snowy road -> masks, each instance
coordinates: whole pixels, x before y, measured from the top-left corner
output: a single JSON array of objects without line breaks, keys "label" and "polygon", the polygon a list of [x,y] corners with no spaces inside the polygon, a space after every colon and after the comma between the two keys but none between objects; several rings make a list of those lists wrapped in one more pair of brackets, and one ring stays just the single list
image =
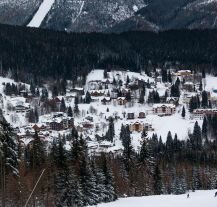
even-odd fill
[{"label": "snowy road", "polygon": [[27,26],[30,27],[40,27],[41,24],[44,19],[50,10],[55,1],[56,0],[44,0],[40,6],[38,10],[30,22]]}]

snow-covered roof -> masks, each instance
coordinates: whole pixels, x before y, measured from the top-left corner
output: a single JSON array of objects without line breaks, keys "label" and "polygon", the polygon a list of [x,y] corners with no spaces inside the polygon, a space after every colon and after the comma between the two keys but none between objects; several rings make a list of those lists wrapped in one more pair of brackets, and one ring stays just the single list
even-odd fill
[{"label": "snow-covered roof", "polygon": [[183,84],[185,85],[194,85],[194,83],[190,81],[188,81]]},{"label": "snow-covered roof", "polygon": [[167,107],[170,108],[175,108],[177,107],[173,104],[153,104],[153,108]]},{"label": "snow-covered roof", "polygon": [[191,70],[178,70],[177,73],[191,73]]}]

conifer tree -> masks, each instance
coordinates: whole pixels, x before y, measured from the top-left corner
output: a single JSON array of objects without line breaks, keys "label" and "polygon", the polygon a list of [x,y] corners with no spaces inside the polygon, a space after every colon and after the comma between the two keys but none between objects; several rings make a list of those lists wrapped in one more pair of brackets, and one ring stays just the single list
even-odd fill
[{"label": "conifer tree", "polygon": [[155,167],[155,168],[153,176],[154,183],[153,187],[155,196],[156,195],[158,195],[162,194],[162,179],[160,169],[158,165],[158,163]]},{"label": "conifer tree", "polygon": [[52,91],[52,96],[53,98],[58,96],[59,94],[59,92],[57,86],[55,86],[57,85],[53,86]]},{"label": "conifer tree", "polygon": [[48,96],[48,92],[46,88],[44,88],[42,89],[41,100],[43,101],[47,100]]},{"label": "conifer tree", "polygon": [[183,119],[184,117],[185,119],[186,112],[185,111],[185,107],[183,106],[181,115]]},{"label": "conifer tree", "polygon": [[114,182],[114,178],[112,172],[109,167],[107,161],[106,157],[107,156],[103,155],[103,163],[102,170],[105,177],[105,187],[107,190],[107,195],[105,199],[105,202],[109,202],[114,201],[118,198],[117,197],[114,186],[115,186]]},{"label": "conifer tree", "polygon": [[208,127],[207,129],[208,125],[206,116],[204,116],[202,127],[202,134],[203,138],[207,138],[207,137]]},{"label": "conifer tree", "polygon": [[33,96],[35,96],[36,93],[34,84],[31,82],[30,87],[30,91]]},{"label": "conifer tree", "polygon": [[202,81],[200,81],[199,90],[202,91],[203,90],[203,86]]},{"label": "conifer tree", "polygon": [[45,152],[44,145],[39,136],[38,135],[37,131],[35,131],[34,139],[33,141],[33,145],[30,153],[31,153],[30,157],[31,155],[30,162],[31,168],[36,169],[44,164],[45,160]]},{"label": "conifer tree", "polygon": [[64,98],[61,99],[60,110],[61,112],[65,112],[66,111],[66,107]]},{"label": "conifer tree", "polygon": [[172,79],[170,69],[168,73],[168,79],[167,77],[168,81],[168,82],[172,83]]},{"label": "conifer tree", "polygon": [[143,104],[144,103],[144,99],[145,93],[143,88],[140,92],[139,101],[140,104]]},{"label": "conifer tree", "polygon": [[123,154],[123,158],[126,171],[130,172],[129,171],[131,166],[129,165],[131,165],[131,161],[133,153],[133,147],[131,143],[131,138],[130,133],[129,126],[126,126],[125,129],[124,136],[122,142],[124,149]]},{"label": "conifer tree", "polygon": [[67,113],[68,117],[73,117],[73,114],[71,106],[69,106],[67,110]]},{"label": "conifer tree", "polygon": [[38,123],[39,119],[39,116],[37,107],[35,107],[34,111],[35,123]]},{"label": "conifer tree", "polygon": [[91,102],[91,96],[88,90],[85,95],[85,103],[90,104]]},{"label": "conifer tree", "polygon": [[126,83],[127,87],[130,82],[129,76],[127,74]]},{"label": "conifer tree", "polygon": [[10,180],[7,179],[9,175],[9,174],[13,175],[15,179],[14,181],[18,179],[19,174],[18,165],[19,165],[18,154],[18,146],[16,136],[12,129],[3,116],[1,109],[0,111],[0,129],[1,127],[0,136],[0,165],[1,169],[0,173],[1,179],[0,187],[1,193],[1,206],[7,206],[7,198],[6,191],[9,184]]},{"label": "conifer tree", "polygon": [[76,95],[74,102],[74,113],[77,117],[79,115],[80,111],[78,105],[78,98]]},{"label": "conifer tree", "polygon": [[164,68],[162,71],[162,80],[163,82],[167,82],[168,80],[167,72]]},{"label": "conifer tree", "polygon": [[109,126],[108,130],[105,135],[105,140],[112,142],[113,142],[113,141],[115,135],[114,126],[114,121],[112,117],[110,117],[109,120]]},{"label": "conifer tree", "polygon": [[108,77],[108,75],[107,70],[104,70],[103,73],[104,79],[107,79]]},{"label": "conifer tree", "polygon": [[173,146],[174,142],[173,144],[173,140],[171,132],[169,131],[167,136],[166,145],[166,152],[170,154],[172,153],[174,149]]},{"label": "conifer tree", "polygon": [[206,91],[203,91],[202,94],[202,100],[201,105],[203,108],[207,108],[208,106],[208,96]]},{"label": "conifer tree", "polygon": [[61,139],[59,139],[58,144],[53,146],[53,152],[54,156],[53,157],[56,168],[56,170],[54,176],[54,187],[55,201],[55,205],[58,206],[63,207],[65,202],[66,203],[68,203],[66,202],[72,198],[68,198],[70,197],[66,195],[67,190],[69,190],[70,186],[70,182],[69,175],[70,175],[68,166],[67,165],[67,159],[65,150],[62,143]]},{"label": "conifer tree", "polygon": [[202,146],[202,137],[201,130],[200,126],[199,126],[197,121],[196,120],[194,127],[193,133],[191,138],[191,142],[193,147],[193,149],[197,150],[201,150]]}]

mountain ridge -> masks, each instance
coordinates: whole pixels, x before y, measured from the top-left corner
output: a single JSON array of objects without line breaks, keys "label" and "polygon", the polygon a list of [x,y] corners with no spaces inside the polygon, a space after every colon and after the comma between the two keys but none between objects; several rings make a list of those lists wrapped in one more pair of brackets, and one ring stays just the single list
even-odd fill
[{"label": "mountain ridge", "polygon": [[[55,0],[55,1],[42,20],[39,25],[34,26],[48,29],[73,32],[116,32],[118,33],[128,31],[159,31],[173,29],[210,29],[217,28],[217,0],[185,0],[181,1],[177,0],[119,0],[116,1],[112,0],[103,1],[105,0]],[[0,3],[0,23],[3,23],[15,25],[28,25],[35,16],[41,5],[47,1],[45,0],[22,0],[18,1],[6,0]]]}]

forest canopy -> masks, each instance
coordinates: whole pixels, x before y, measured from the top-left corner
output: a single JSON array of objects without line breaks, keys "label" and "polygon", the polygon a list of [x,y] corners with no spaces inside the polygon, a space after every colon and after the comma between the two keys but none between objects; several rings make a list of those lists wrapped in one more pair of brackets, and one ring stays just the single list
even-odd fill
[{"label": "forest canopy", "polygon": [[33,75],[38,78],[55,78],[60,77],[65,78],[74,79],[80,75],[86,75],[92,68],[104,68],[108,69],[119,68],[124,68],[134,71],[149,70],[150,63],[156,66],[163,65],[167,62],[184,66],[196,70],[205,67],[211,70],[216,70],[217,62],[217,30],[173,30],[156,33],[150,32],[130,32],[118,34],[88,33],[70,33],[14,26],[0,25],[0,62],[1,71],[12,71],[13,76],[17,77],[26,81]]}]

